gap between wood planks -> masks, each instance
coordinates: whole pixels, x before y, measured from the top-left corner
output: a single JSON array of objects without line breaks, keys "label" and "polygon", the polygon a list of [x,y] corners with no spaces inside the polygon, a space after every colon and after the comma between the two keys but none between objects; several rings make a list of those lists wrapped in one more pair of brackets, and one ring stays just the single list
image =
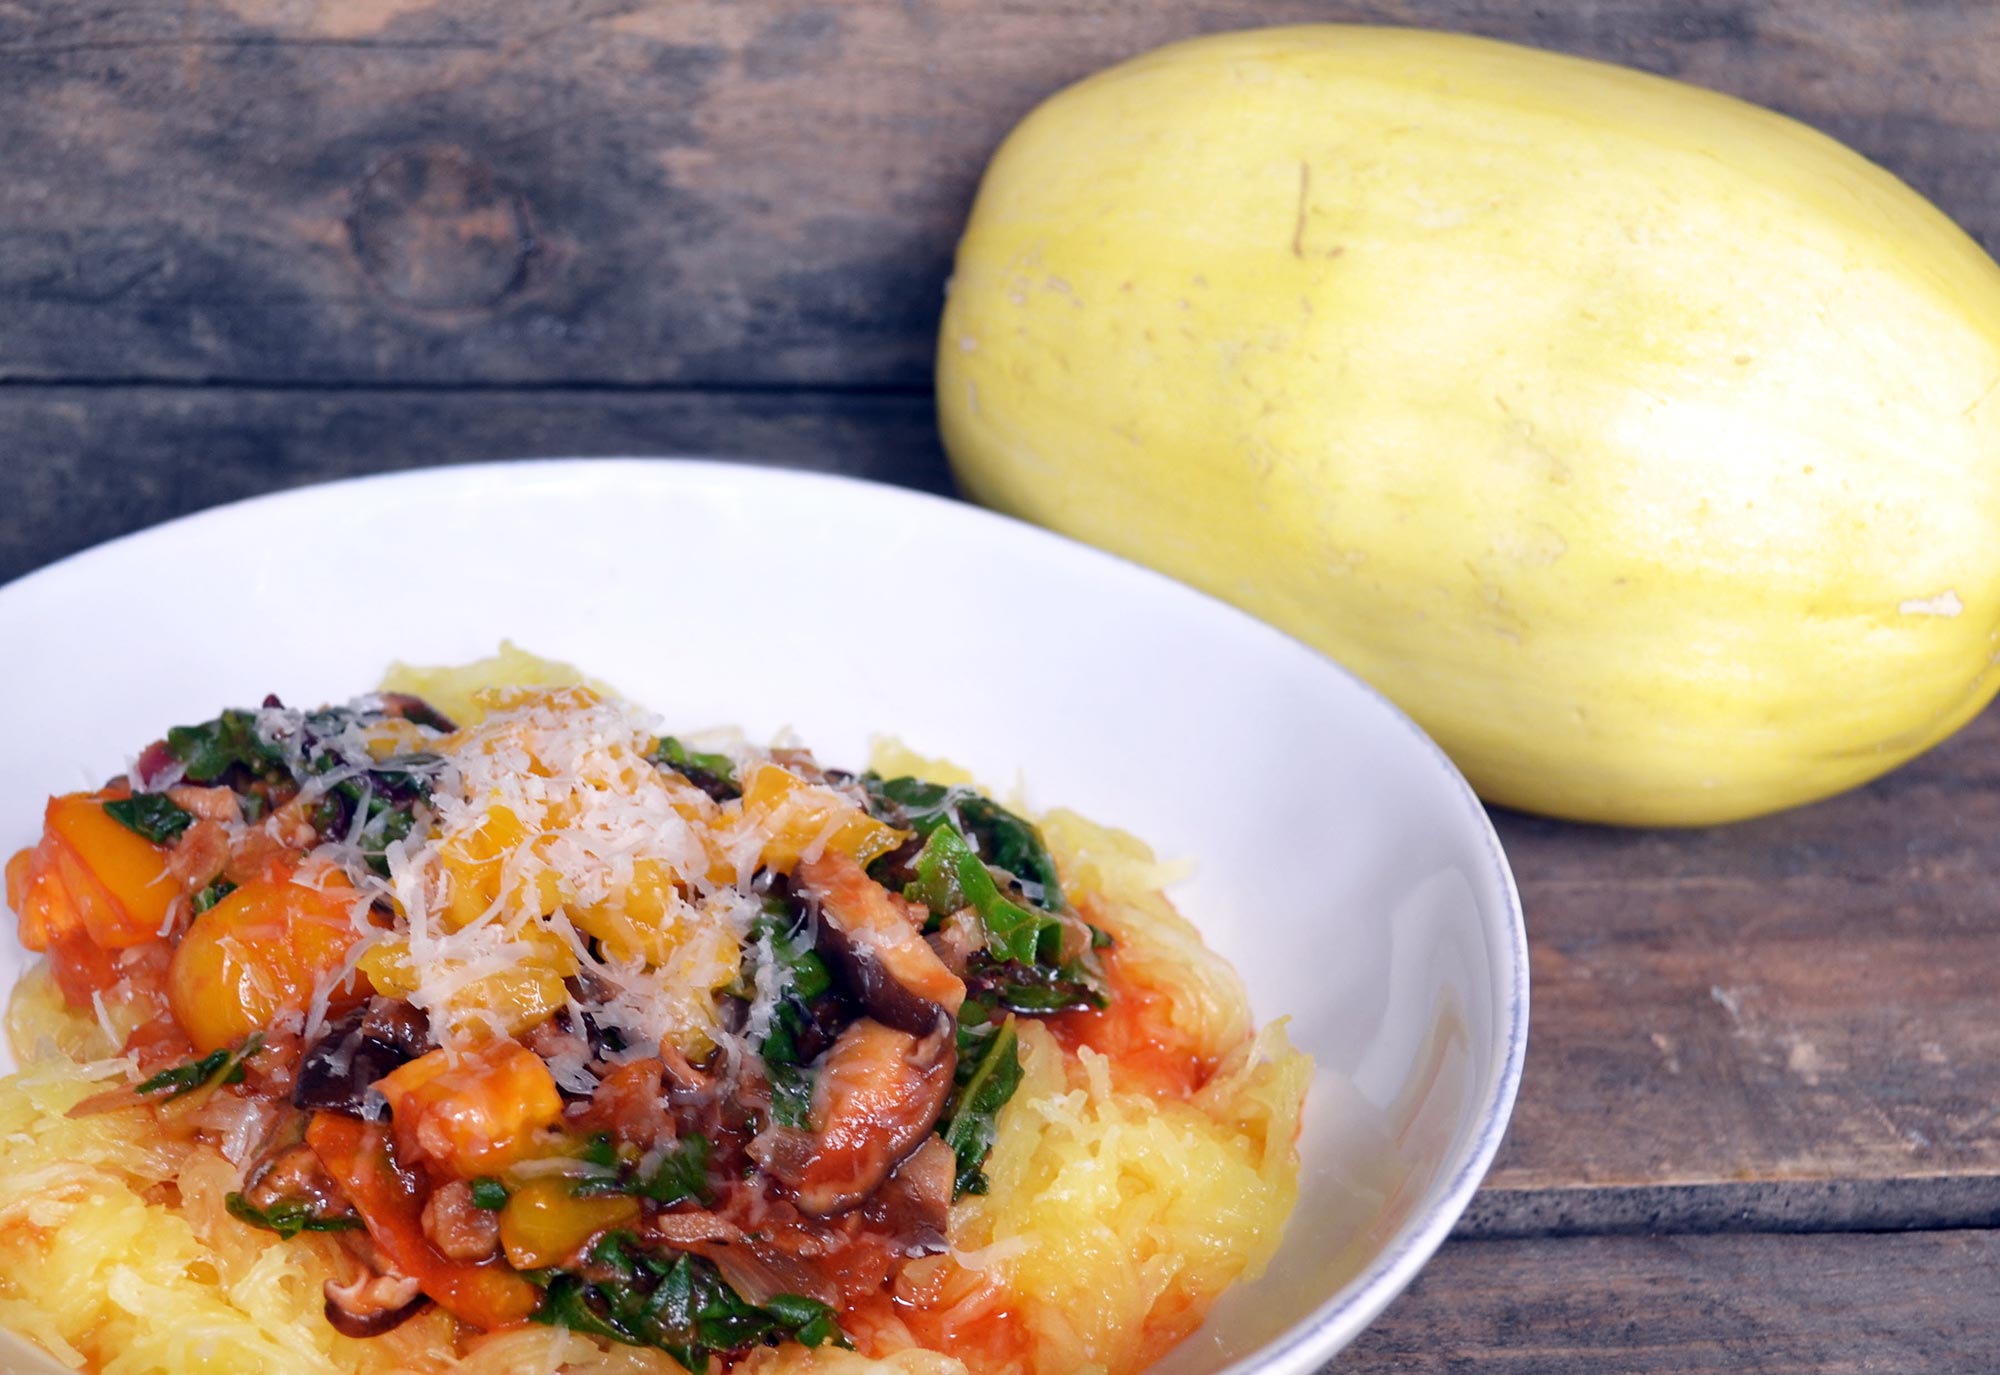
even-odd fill
[{"label": "gap between wood planks", "polygon": [[892,398],[929,399],[935,391],[931,386],[885,382],[699,381],[624,381],[612,378],[525,382],[477,379],[464,381],[268,380],[223,376],[186,378],[139,376],[80,376],[42,377],[0,374],[0,392],[138,389],[165,392],[387,393],[393,395],[507,393],[527,396],[539,393],[572,394],[602,393],[641,396],[763,396],[821,398]]},{"label": "gap between wood planks", "polygon": [[1732,1233],[1892,1232],[2000,1228],[2000,1175],[1945,1175],[1880,1179],[1735,1181],[1691,1184],[1596,1186],[1481,1190],[1454,1229],[1455,1238],[1512,1239],[1601,1235],[1674,1235]]}]

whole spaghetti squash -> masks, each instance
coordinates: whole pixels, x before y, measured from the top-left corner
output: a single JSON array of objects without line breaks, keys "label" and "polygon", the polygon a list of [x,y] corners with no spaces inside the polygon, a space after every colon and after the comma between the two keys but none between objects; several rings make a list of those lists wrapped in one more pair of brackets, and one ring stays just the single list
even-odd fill
[{"label": "whole spaghetti squash", "polygon": [[936,355],[939,418],[956,475],[973,498],[1151,565],[1261,616],[1350,666],[1418,720],[1490,801],[1595,822],[1690,825],[1732,820],[1823,797],[1878,775],[1947,736],[1992,698],[2000,673],[2000,269],[1969,237],[1887,172],[1803,125],[1718,94],[1617,67],[1461,35],[1325,24],[1216,35],[1149,52],[1059,92],[1024,120],[992,159],[959,246]]}]

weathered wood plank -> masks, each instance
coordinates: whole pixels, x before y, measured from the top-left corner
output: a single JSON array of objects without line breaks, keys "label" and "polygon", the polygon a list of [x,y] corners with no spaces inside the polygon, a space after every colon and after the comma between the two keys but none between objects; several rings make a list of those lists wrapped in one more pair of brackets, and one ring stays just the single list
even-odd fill
[{"label": "weathered wood plank", "polygon": [[2000,1367],[2000,1325],[1992,1317],[1992,1277],[2000,1263],[2000,1233],[1981,1231],[1896,1235],[1676,1237],[1447,1243],[1408,1291],[1329,1368],[1328,1375],[1424,1375],[1478,1371],[1482,1375],[1585,1375],[1755,1371],[1762,1375],[1981,1375]]},{"label": "weathered wood plank", "polygon": [[1766,101],[1849,140],[1933,196],[1988,244],[2000,243],[2000,113],[1986,79],[2000,64],[2000,9],[1970,5],[1881,6],[1873,0],[1613,0],[1533,7],[1510,0],[1212,0],[1197,7],[1090,0],[766,0],[551,0],[533,5],[425,0],[192,0],[173,6],[123,6],[95,0],[15,0],[0,18],[0,378],[414,382],[768,382],[923,386],[951,248],[984,160],[1013,121],[1058,86],[1136,51],[1201,31],[1302,20],[1357,19],[1458,28],[1626,62]]},{"label": "weathered wood plank", "polygon": [[951,487],[926,397],[796,393],[646,393],[560,390],[281,390],[0,387],[0,582],[107,538],[214,504],[309,482],[450,462],[552,455],[698,455],[766,461],[945,491]]},{"label": "weathered wood plank", "polygon": [[[1733,827],[1680,833],[1615,831],[1506,815],[1497,818],[1522,889],[1531,936],[1535,1011],[1528,1065],[1511,1135],[1489,1183],[1494,1189],[1543,1191],[1518,1203],[1551,1227],[1589,1222],[1592,1201],[1575,1187],[1940,1177],[1939,1208],[1978,1211],[2000,1169],[2000,1020],[1993,1011],[2000,914],[2000,714],[1988,712],[1938,750],[1859,792],[1806,809]],[[1830,1217],[1855,1204],[1829,1198]],[[1482,1204],[1497,1219],[1506,1199]]]}]

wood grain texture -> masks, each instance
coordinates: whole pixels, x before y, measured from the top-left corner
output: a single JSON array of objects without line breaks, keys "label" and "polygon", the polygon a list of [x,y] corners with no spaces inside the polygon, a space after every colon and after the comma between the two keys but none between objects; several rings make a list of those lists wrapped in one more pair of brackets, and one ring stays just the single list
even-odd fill
[{"label": "wood grain texture", "polygon": [[1722,1372],[1776,1375],[1983,1375],[2000,1367],[2000,1327],[1991,1320],[1991,1278],[2000,1262],[2000,1234],[1982,1231],[1886,1236],[1754,1236],[1627,1238],[1448,1243],[1403,1296],[1328,1368],[1327,1375],[1652,1375]]},{"label": "wood grain texture", "polygon": [[[1528,1065],[1512,1129],[1488,1186],[1548,1192],[1535,1204],[1560,1226],[1561,1191],[1594,1186],[1892,1178],[1989,1179],[2000,1172],[2000,1019],[1993,1011],[2000,908],[2000,716],[1988,711],[1947,744],[1859,792],[1779,816],[1702,832],[1639,832],[1573,826],[1509,814],[1497,819],[1520,884],[1530,930],[1534,1005]],[[1991,1206],[1991,1191],[1956,1187],[1959,1210]]]},{"label": "wood grain texture", "polygon": [[192,388],[0,387],[0,583],[99,541],[215,504],[306,483],[451,462],[538,456],[695,455],[756,460],[881,480],[938,492],[951,487],[927,397],[799,393],[648,393],[563,390],[255,390]]},{"label": "wood grain texture", "polygon": [[140,7],[100,0],[13,0],[0,20],[0,378],[405,383],[572,381],[924,386],[952,246],[984,162],[1012,122],[1064,83],[1159,43],[1205,31],[1303,20],[1359,20],[1456,28],[1624,62],[1740,94],[1806,119],[1895,169],[1990,244],[2000,243],[2000,113],[1987,77],[2000,66],[2000,9],[1975,5],[1880,6],[1873,0],[1610,0],[1530,6],[1511,0],[1233,0],[1148,5],[1098,0],[655,0],[462,0],[199,0]]}]

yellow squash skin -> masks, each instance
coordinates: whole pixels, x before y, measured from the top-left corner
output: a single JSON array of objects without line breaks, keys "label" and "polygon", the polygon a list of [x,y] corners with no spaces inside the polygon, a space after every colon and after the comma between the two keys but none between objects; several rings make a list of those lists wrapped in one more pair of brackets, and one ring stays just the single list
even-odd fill
[{"label": "yellow squash skin", "polygon": [[1964,724],[1994,693],[2000,636],[2000,269],[1945,217],[1880,168],[1795,122],[1725,97],[1635,72],[1478,39],[1405,30],[1321,26],[1227,34],[1164,48],[1065,89],[1028,117],[994,157],[960,247],[938,348],[940,422],[958,479],[971,497],[1169,572],[1274,623],[1356,669],[1430,730],[1488,800],[1569,818],[1692,826],[1741,818],[1834,794],[1894,767]]}]

